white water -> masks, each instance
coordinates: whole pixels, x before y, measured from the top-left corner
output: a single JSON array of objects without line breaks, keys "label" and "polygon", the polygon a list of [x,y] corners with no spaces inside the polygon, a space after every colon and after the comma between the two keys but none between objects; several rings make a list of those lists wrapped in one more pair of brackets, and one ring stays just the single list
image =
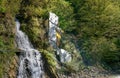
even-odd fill
[{"label": "white water", "polygon": [[18,48],[22,50],[23,51],[25,52],[21,53],[20,58],[19,68],[18,71],[17,78],[44,78],[43,63],[41,57],[41,55],[38,50],[34,49],[31,43],[30,43],[28,38],[27,35],[20,30],[20,25],[19,21],[16,21],[16,40]]}]

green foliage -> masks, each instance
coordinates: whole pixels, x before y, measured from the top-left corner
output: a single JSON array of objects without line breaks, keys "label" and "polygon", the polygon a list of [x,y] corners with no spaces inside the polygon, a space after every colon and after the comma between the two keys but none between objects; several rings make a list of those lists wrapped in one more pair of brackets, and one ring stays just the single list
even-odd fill
[{"label": "green foliage", "polygon": [[45,29],[44,29],[42,24],[40,23],[43,23],[44,20],[42,18],[32,17],[28,20],[27,19],[28,22],[27,23],[23,23],[21,24],[21,28],[28,36],[32,43],[33,43],[34,47],[39,48],[46,48],[47,42],[46,40],[48,39],[44,37],[46,36],[45,33],[46,33]]},{"label": "green foliage", "polygon": [[12,62],[15,55],[15,52],[10,52],[12,51],[7,52],[3,51],[5,52],[0,52],[0,78],[3,78],[6,73],[9,73],[9,64],[10,66]]},{"label": "green foliage", "polygon": [[56,62],[56,61],[54,57],[55,57],[52,53],[45,50],[39,50],[43,53],[42,54],[46,60],[48,64],[49,65],[53,68],[56,68],[57,63]]},{"label": "green foliage", "polygon": [[15,48],[16,50],[14,37],[15,34],[13,32],[14,28],[12,27],[14,27],[13,20],[12,18],[8,19],[4,18],[1,18],[0,21],[0,78],[4,78],[5,74],[8,73],[9,73],[9,65],[11,65],[12,60],[13,62],[13,57],[15,54]]},{"label": "green foliage", "polygon": [[[119,6],[114,4],[107,0],[100,1],[98,0],[93,0],[95,1],[88,0],[90,1],[86,1],[84,4],[79,10],[80,21],[78,22],[80,22],[79,27],[81,28],[77,29],[79,31],[77,32],[82,31],[83,35],[88,37],[89,36],[98,36],[105,35],[108,30],[113,28],[114,27],[118,27],[119,25],[119,19],[120,17],[119,12],[120,14],[119,8],[120,10]],[[111,32],[110,30],[109,32]]]},{"label": "green foliage", "polygon": [[[76,28],[74,32],[78,31],[77,32],[77,35],[80,41],[81,51],[82,52],[84,53],[87,60],[91,61],[91,63],[105,63],[111,67],[117,66],[118,68],[120,63],[119,61],[120,59],[119,55],[119,51],[120,51],[118,47],[119,47],[119,43],[120,25],[120,8],[119,6],[120,4],[118,0],[83,0],[76,1],[72,0],[66,0],[72,3],[70,4],[73,6],[74,10],[75,17],[74,18],[76,21]],[[114,64],[111,63],[114,62]]]},{"label": "green foliage", "polygon": [[52,1],[44,0],[40,1],[38,0],[34,0],[36,1],[28,0],[30,1],[25,2],[27,1],[22,1],[20,12],[20,15],[21,13],[23,17],[21,18],[28,18],[33,16],[40,17],[44,17],[46,20],[46,16],[48,20],[48,18],[49,12],[53,12],[59,16],[59,22],[60,20],[59,25],[61,27],[66,31],[70,31],[76,27],[73,26],[74,22],[74,19],[72,19],[73,17],[73,9],[70,5],[69,2],[67,2],[63,0],[50,0]]},{"label": "green foliage", "polygon": [[[0,50],[10,50],[15,49],[14,42],[14,37],[13,28],[12,27],[10,28],[6,28],[4,23],[3,25],[4,20],[1,20],[0,31]],[[6,22],[7,26],[8,25],[7,27],[9,27],[8,22],[7,24]],[[11,20],[11,22],[12,22],[12,21]]]},{"label": "green foliage", "polygon": [[67,74],[79,72],[85,67],[82,61],[82,57],[81,59],[79,53],[76,53],[71,55],[73,55],[72,61],[67,63],[64,63],[61,68],[60,71],[60,72],[65,73],[69,73]]},{"label": "green foliage", "polygon": [[[73,9],[70,5],[69,2],[67,2],[63,0],[49,0],[51,1],[45,0],[40,1],[38,0],[34,0],[36,1],[31,0],[27,1],[27,2],[24,0],[21,3],[20,14],[19,12],[20,16],[19,19],[20,19],[22,24],[21,24],[22,26],[21,27],[22,29],[29,37],[34,46],[37,47],[41,48],[47,44],[45,40],[46,40],[45,38],[47,31],[46,33],[45,25],[45,21],[48,20],[49,16],[49,13],[50,11],[53,12],[58,15],[60,23],[59,22],[60,27],[61,27],[66,31],[71,31],[74,27],[72,25],[74,21],[73,21],[72,17]],[[48,26],[47,24],[46,28]]]},{"label": "green foliage", "polygon": [[[102,53],[106,53],[110,51],[116,51],[117,49],[115,44],[110,41],[107,41],[107,39],[103,37],[104,38],[92,38],[88,41],[86,41],[83,45],[84,48],[83,49],[87,51],[87,53],[88,51],[90,55],[91,54],[95,61],[96,60],[98,61],[99,60],[100,61],[102,59],[100,59],[104,54]],[[98,59],[96,59],[96,58],[97,58]]]},{"label": "green foliage", "polygon": [[70,5],[70,3],[63,0],[57,0],[53,1],[51,0],[49,4],[47,6],[48,12],[51,11],[55,13],[57,16],[58,14],[59,20],[59,25],[63,30],[67,31],[71,31],[76,27],[72,26],[74,25],[73,13],[73,9]]},{"label": "green foliage", "polygon": [[[20,6],[20,4],[21,0],[0,0],[0,13],[6,13],[10,14],[14,16],[17,14],[15,13],[18,13]],[[14,6],[14,7],[13,8],[13,6]]]},{"label": "green foliage", "polygon": [[[8,1],[7,1],[5,6],[6,10],[6,12],[10,13],[14,16],[19,12],[21,0],[10,0]],[[14,6],[14,7],[13,8],[13,6]]]},{"label": "green foliage", "polygon": [[[21,28],[29,37],[31,41],[35,48],[42,48],[46,49],[45,45],[49,46],[47,43],[46,34],[47,26],[45,26],[45,21],[47,21],[49,16],[49,12],[54,12],[59,18],[59,25],[63,30],[68,31],[74,33],[76,33],[78,39],[79,39],[81,51],[85,53],[86,59],[93,63],[101,63],[101,62],[110,66],[111,67],[116,67],[116,68],[120,66],[120,38],[119,33],[120,35],[120,1],[118,0],[65,0],[16,0],[0,0],[0,13],[5,13],[7,17],[6,18],[14,16],[19,13],[19,18],[21,22]],[[11,37],[15,34],[10,34],[11,32],[9,31],[13,30],[11,26],[10,28],[8,23],[4,26],[3,27],[1,23],[0,25],[0,49],[6,49],[4,50],[14,49],[14,37]],[[41,52],[46,60],[46,63],[49,64],[49,68],[54,69],[56,65],[55,61],[53,57],[52,53],[45,51]],[[74,59],[71,63],[65,64],[65,69],[68,71],[76,71],[80,70],[78,69],[80,65],[78,58],[74,58]],[[4,21],[2,22],[9,23],[9,21],[8,21]],[[77,57],[74,54],[73,55],[73,57]],[[0,70],[1,72],[4,70]]]},{"label": "green foliage", "polygon": [[6,1],[0,0],[0,13],[4,13],[5,11],[4,2]]},{"label": "green foliage", "polygon": [[44,61],[44,65],[46,73],[52,78],[57,78],[57,74],[56,70],[57,62],[55,57],[52,52],[50,52],[46,50],[40,50],[41,53]]}]

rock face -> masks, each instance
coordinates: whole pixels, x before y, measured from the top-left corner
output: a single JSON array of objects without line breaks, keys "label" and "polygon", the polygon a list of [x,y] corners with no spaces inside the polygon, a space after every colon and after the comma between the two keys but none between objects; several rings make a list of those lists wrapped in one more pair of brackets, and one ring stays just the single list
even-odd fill
[{"label": "rock face", "polygon": [[53,13],[50,12],[49,15],[49,42],[54,49],[58,48],[57,47],[56,43],[57,44],[56,32],[56,30],[58,23],[58,16],[57,16]]},{"label": "rock face", "polygon": [[71,56],[68,52],[63,49],[59,49],[59,47],[57,45],[57,40],[56,36],[57,32],[56,29],[61,29],[57,26],[58,24],[58,16],[55,14],[50,12],[49,15],[50,15],[49,18],[49,42],[51,46],[55,49],[56,49],[56,52],[58,53],[56,53],[59,57],[60,58],[60,62],[64,63],[65,62],[70,62],[71,60]]}]

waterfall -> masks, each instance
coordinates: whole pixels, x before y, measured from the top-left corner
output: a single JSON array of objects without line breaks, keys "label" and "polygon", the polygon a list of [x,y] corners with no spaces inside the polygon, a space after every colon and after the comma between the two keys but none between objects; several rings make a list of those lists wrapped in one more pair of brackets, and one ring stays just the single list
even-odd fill
[{"label": "waterfall", "polygon": [[20,56],[19,68],[18,71],[17,78],[44,78],[43,63],[42,61],[40,52],[38,50],[34,49],[27,36],[27,35],[20,30],[20,24],[18,20],[16,20],[16,41],[18,48],[22,50],[23,51]]}]

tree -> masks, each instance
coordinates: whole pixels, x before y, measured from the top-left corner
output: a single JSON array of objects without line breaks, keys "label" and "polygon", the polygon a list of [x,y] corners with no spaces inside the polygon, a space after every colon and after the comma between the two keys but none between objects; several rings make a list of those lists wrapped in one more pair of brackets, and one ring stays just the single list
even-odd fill
[{"label": "tree", "polygon": [[[84,51],[86,52],[86,56],[88,56],[88,59],[92,59],[92,61],[101,62],[103,63],[104,62],[109,65],[111,65],[112,59],[115,62],[113,66],[110,67],[113,67],[116,63],[119,63],[117,66],[118,68],[120,63],[119,62],[120,60],[119,54],[119,50],[117,49],[118,45],[117,46],[115,42],[120,38],[119,33],[120,35],[120,6],[119,8],[120,3],[116,1],[108,0],[82,0],[84,1],[78,0],[82,2],[79,5],[77,1],[70,0],[73,4],[73,6],[77,11],[74,11],[78,17],[75,17],[77,23],[75,29],[76,27],[77,34],[81,44],[80,46],[82,50],[80,51]],[[78,4],[76,5],[74,5],[74,4]]]}]

